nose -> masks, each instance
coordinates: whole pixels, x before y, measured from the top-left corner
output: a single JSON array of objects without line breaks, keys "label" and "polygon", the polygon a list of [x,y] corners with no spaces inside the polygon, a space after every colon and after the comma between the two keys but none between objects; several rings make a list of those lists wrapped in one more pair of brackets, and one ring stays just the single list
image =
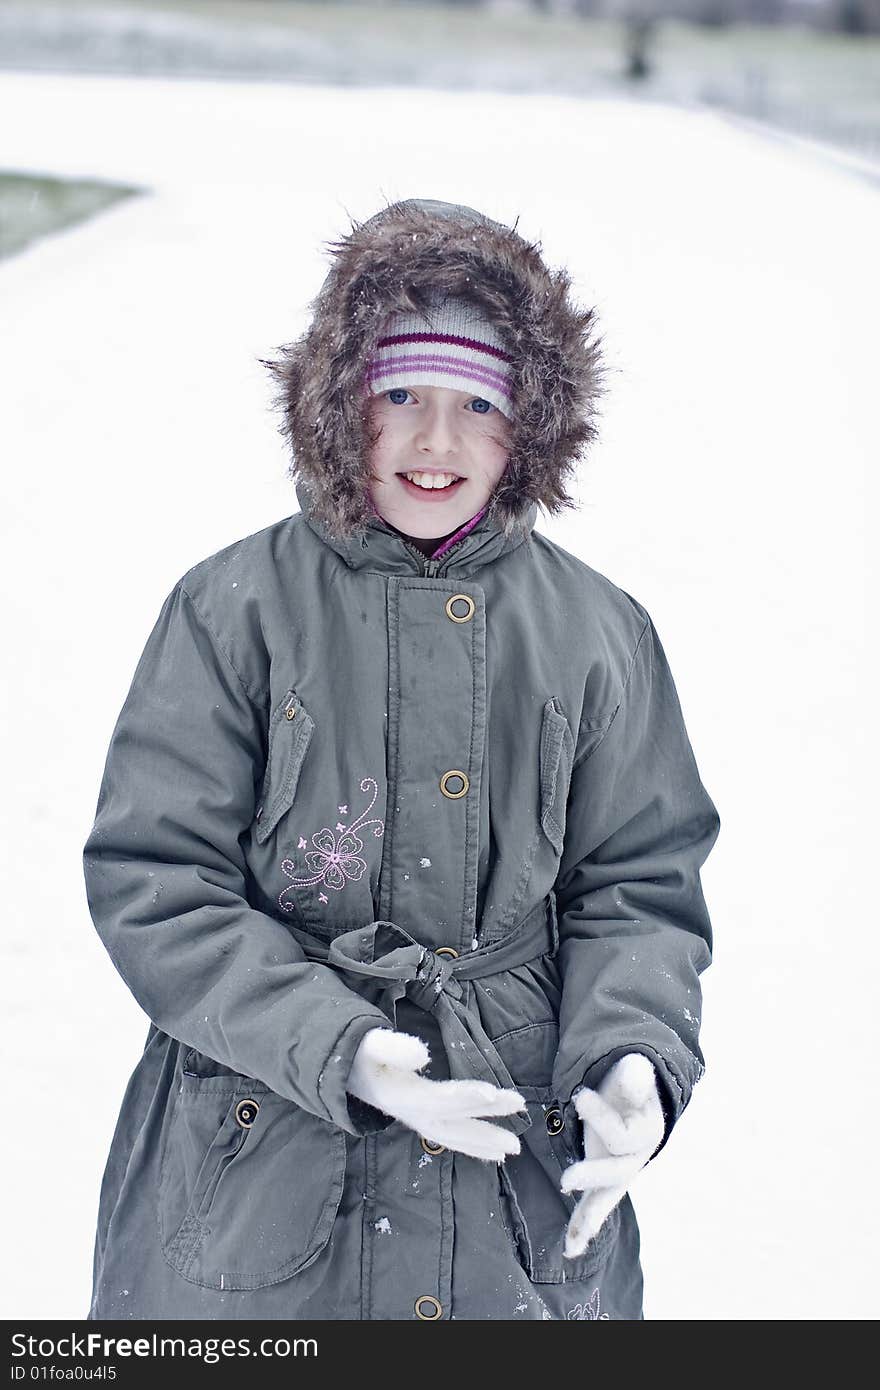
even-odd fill
[{"label": "nose", "polygon": [[443,404],[434,401],[427,408],[421,417],[415,443],[419,452],[441,458],[459,453],[460,439],[459,429],[454,410],[450,410]]}]

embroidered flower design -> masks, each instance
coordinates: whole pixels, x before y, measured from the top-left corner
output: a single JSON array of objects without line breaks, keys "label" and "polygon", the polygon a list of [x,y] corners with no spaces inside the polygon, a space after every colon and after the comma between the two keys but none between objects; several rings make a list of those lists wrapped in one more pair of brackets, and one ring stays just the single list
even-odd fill
[{"label": "embroidered flower design", "polygon": [[596,1287],[591,1296],[589,1302],[574,1305],[566,1314],[566,1320],[611,1320],[608,1313],[599,1313],[600,1296],[598,1287]]},{"label": "embroidered flower design", "polygon": [[[296,866],[292,859],[286,857],[281,864],[282,871],[292,881],[279,897],[279,905],[286,911],[293,912],[293,904],[284,900],[290,890],[320,884],[340,892],[349,881],[359,881],[367,871],[367,862],[361,855],[364,845],[357,831],[372,825],[374,837],[382,837],[385,822],[380,818],[365,819],[375,802],[378,792],[376,780],[368,777],[361,780],[360,789],[365,793],[372,789],[372,799],[360,816],[349,825],[337,821],[334,829],[325,826],[311,837],[312,849],[307,850],[304,857],[312,876],[299,878],[296,874]],[[300,835],[297,848],[304,849],[308,842]],[[341,814],[348,814],[348,804],[337,807]],[[319,896],[321,903],[329,902],[323,891]]]}]

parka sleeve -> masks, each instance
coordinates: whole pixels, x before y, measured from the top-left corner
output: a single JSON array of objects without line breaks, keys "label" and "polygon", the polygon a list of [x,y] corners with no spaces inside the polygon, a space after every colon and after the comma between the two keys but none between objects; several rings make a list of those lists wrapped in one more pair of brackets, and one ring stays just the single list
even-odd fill
[{"label": "parka sleeve", "polygon": [[161,1031],[236,1071],[263,1081],[271,1090],[355,1135],[376,1132],[391,1123],[390,1117],[345,1092],[345,1085],[358,1044],[370,1027],[392,1026],[386,1014],[346,986],[332,967],[310,961],[284,924],[248,905],[242,836],[251,822],[264,763],[265,711],[255,702],[180,581],[165,601],[147,642],[110,740],[94,823],[82,853],[86,890],[92,920],[115,966],[142,1009]]},{"label": "parka sleeve", "polygon": [[665,653],[650,617],[637,605],[645,619],[618,703],[603,727],[593,731],[588,751],[576,755],[568,803],[563,858],[556,884],[562,988],[559,1047],[553,1077],[556,1096],[566,1104],[581,1086],[596,1087],[614,1063],[627,1052],[643,1052],[654,1064],[667,1121],[662,1149],[705,1067],[699,1044],[701,997],[699,975],[711,962],[712,932],[699,874],[720,830],[720,817],[700,778]]}]

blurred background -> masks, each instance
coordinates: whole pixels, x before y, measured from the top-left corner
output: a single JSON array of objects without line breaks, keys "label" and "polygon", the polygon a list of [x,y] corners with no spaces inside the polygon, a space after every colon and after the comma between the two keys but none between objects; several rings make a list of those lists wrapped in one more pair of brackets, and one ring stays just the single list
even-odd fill
[{"label": "blurred background", "polygon": [[876,1318],[875,1046],[877,931],[866,874],[875,860],[876,784],[867,752],[877,731],[867,653],[875,622],[880,180],[880,0],[546,0],[542,3],[298,3],[294,0],[0,0],[0,434],[5,673],[0,693],[0,836],[9,853],[0,959],[0,1025],[14,1121],[3,1154],[5,1264],[0,1311],[6,1319],[86,1316],[100,1180],[123,1093],[149,1024],[111,962],[88,917],[81,862],[113,725],[164,597],[198,560],[298,509],[261,359],[302,332],[328,266],[327,245],[390,200],[416,195],[466,203],[516,227],[570,274],[576,298],[596,308],[609,377],[598,442],[578,472],[579,511],[536,526],[646,605],[669,658],[702,777],[721,814],[721,835],[702,875],[717,942],[704,982],[706,1075],[664,1153],[635,1183],[649,1320]]},{"label": "blurred background", "polygon": [[[614,97],[716,109],[745,121],[829,145],[857,160],[880,161],[880,0],[451,0],[426,5],[413,0],[325,0],[321,3],[275,0],[0,0],[0,69],[370,86],[411,85],[451,89]],[[4,177],[0,161],[0,256],[57,225],[67,224],[116,196],[112,190]]]}]

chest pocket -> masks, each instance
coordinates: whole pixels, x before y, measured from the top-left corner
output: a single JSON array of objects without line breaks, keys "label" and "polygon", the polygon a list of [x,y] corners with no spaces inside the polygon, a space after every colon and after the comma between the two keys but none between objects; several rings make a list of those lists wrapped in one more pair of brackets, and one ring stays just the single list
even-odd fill
[{"label": "chest pocket", "polygon": [[558,697],[553,696],[544,703],[540,747],[540,789],[541,827],[557,854],[562,855],[566,820],[566,809],[571,777],[575,745],[569,722],[563,711]]},{"label": "chest pocket", "polygon": [[272,713],[268,736],[268,757],[255,817],[254,835],[257,843],[264,844],[281,818],[290,808],[294,800],[302,768],[315,728],[313,719],[295,690],[291,687]]}]

